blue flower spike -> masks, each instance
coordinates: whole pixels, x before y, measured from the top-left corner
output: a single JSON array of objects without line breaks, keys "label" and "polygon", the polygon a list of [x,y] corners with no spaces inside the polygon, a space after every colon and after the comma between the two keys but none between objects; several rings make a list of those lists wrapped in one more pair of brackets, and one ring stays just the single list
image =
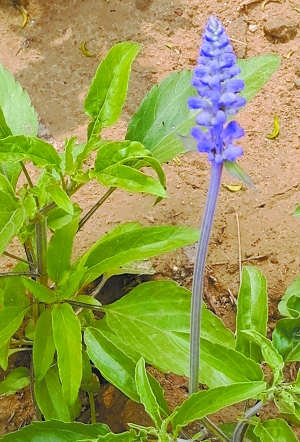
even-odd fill
[{"label": "blue flower spike", "polygon": [[200,55],[197,61],[199,66],[195,67],[192,85],[197,88],[198,96],[192,97],[188,100],[189,109],[197,109],[201,110],[196,119],[197,126],[191,130],[191,135],[196,139],[198,151],[207,153],[209,161],[221,164],[224,160],[232,162],[244,153],[242,149],[233,142],[244,135],[244,131],[235,120],[226,125],[227,120],[236,114],[239,109],[246,104],[246,100],[238,94],[244,89],[244,82],[236,77],[240,74],[240,69],[236,63],[236,57],[225,30],[219,20],[212,15],[208,21],[205,28],[200,49]]},{"label": "blue flower spike", "polygon": [[[198,95],[188,99],[188,108],[199,110],[196,120],[197,126],[191,130],[192,137],[196,139],[198,151],[206,153],[211,164],[211,176],[196,254],[193,279],[190,333],[190,370],[189,391],[190,395],[198,390],[201,377],[200,356],[200,338],[204,272],[208,248],[221,181],[223,166],[228,167],[240,178],[251,184],[251,180],[234,161],[243,154],[243,149],[234,143],[244,135],[244,131],[236,121],[232,120],[228,122],[247,101],[239,93],[244,89],[244,82],[237,77],[240,73],[240,69],[236,63],[236,57],[225,30],[217,17],[211,16],[206,25],[203,35],[198,64],[194,71],[194,75],[192,79],[192,85],[197,88]],[[213,423],[209,422],[208,428],[212,428]],[[216,434],[221,431],[216,428],[214,432]],[[203,424],[208,423],[203,420]]]}]

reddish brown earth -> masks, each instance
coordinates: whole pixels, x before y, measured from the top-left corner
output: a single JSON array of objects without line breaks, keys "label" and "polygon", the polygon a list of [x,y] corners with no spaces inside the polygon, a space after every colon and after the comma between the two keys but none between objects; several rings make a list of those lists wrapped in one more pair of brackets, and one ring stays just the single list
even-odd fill
[{"label": "reddish brown earth", "polygon": [[[28,24],[22,29],[22,16],[9,0],[0,0],[0,60],[15,76],[27,91],[46,128],[43,134],[60,149],[66,136],[78,135],[80,141],[85,138],[87,119],[83,112],[83,101],[98,64],[112,45],[118,42],[129,40],[142,43],[143,47],[134,64],[127,101],[119,123],[104,134],[106,138],[123,139],[128,121],[149,89],[172,72],[193,68],[204,24],[211,13],[221,19],[228,31],[239,57],[247,58],[258,54],[277,53],[282,57],[281,67],[259,94],[238,116],[247,134],[241,142],[245,153],[240,163],[251,176],[258,192],[245,188],[234,194],[222,187],[207,263],[206,301],[208,305],[230,328],[234,329],[235,303],[239,285],[239,225],[242,260],[243,265],[257,265],[267,277],[269,290],[270,330],[278,317],[277,305],[286,288],[299,274],[300,221],[291,215],[300,200],[300,130],[299,126],[300,66],[300,7],[292,1],[271,2],[232,0],[226,2],[215,0],[107,0],[29,0],[26,6],[29,13]],[[180,157],[180,165],[172,161],[165,165],[169,198],[154,207],[151,197],[116,191],[98,216],[89,220],[76,245],[77,255],[106,231],[121,222],[138,220],[145,225],[174,224],[198,227],[201,221],[209,174],[209,167],[204,156],[191,154]],[[111,386],[104,385],[97,398],[97,418],[110,424],[114,431],[123,431],[127,422],[146,423],[140,406],[130,402]],[[29,392],[25,390],[14,396],[0,399],[0,434],[11,431],[28,422],[33,417]],[[194,251],[194,247],[154,260],[158,277],[171,278],[190,288]],[[172,408],[186,397],[186,380],[169,374],[158,374]],[[91,184],[83,188],[78,198],[83,208],[88,209],[99,199],[99,186]],[[274,114],[279,116],[280,134],[276,139],[268,140],[265,135],[272,131]],[[80,45],[85,39],[88,50],[96,56],[88,59],[82,56]],[[7,259],[2,261],[2,270],[11,268],[14,263]],[[231,184],[233,179],[224,175],[224,183]],[[83,420],[89,421],[88,409],[83,416]],[[221,416],[222,421],[228,419],[230,412]]]}]

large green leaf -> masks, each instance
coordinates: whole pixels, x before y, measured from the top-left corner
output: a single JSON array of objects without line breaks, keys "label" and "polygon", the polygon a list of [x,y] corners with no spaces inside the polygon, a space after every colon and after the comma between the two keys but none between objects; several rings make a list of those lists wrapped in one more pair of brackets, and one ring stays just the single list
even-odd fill
[{"label": "large green leaf", "polygon": [[[103,142],[99,149],[95,163],[95,167],[92,173],[103,185],[123,188],[129,191],[141,192],[145,192],[162,197],[166,197],[165,186],[166,186],[164,173],[160,164],[144,146],[137,142],[124,141],[120,142],[109,141]],[[141,166],[151,166],[157,173],[160,180],[160,183],[152,177],[138,170]]]},{"label": "large green leaf", "polygon": [[4,139],[0,140],[0,161],[23,161],[30,160],[38,167],[52,166],[59,170],[60,164],[60,158],[54,147],[50,144],[36,137],[26,137],[22,135],[18,135],[16,136],[10,136]]},{"label": "large green leaf", "polygon": [[37,403],[46,420],[55,419],[59,419],[69,423],[71,419],[69,409],[62,391],[62,386],[60,382],[57,374],[51,367],[47,372],[45,376],[40,381],[36,380],[34,386],[34,391]]},{"label": "large green leaf", "polygon": [[[139,108],[132,118],[129,124],[126,139],[138,141],[145,145],[161,163],[171,160],[176,155],[186,151],[180,139],[176,134],[188,135],[191,129],[195,124],[195,116],[197,112],[188,110],[187,105],[187,99],[196,93],[195,89],[190,86],[192,76],[192,72],[188,71],[182,71],[184,72],[172,74],[151,90],[144,99]],[[248,102],[256,95],[274,72],[278,69],[280,62],[280,57],[275,54],[269,54],[255,57],[245,60],[238,60],[238,63],[241,68],[241,77],[245,82],[245,88],[242,94]]]},{"label": "large green leaf", "polygon": [[33,349],[33,363],[35,376],[37,381],[41,381],[53,363],[54,355],[55,351],[55,347],[53,335],[52,320],[51,308],[47,308],[43,310],[37,321],[36,325],[34,342]]},{"label": "large green leaf", "polygon": [[78,227],[78,218],[74,218],[71,222],[59,229],[56,229],[50,241],[47,253],[47,271],[49,276],[54,282],[58,284],[62,284],[67,278],[69,273],[70,267],[70,261],[72,253],[74,237],[75,237]]},{"label": "large green leaf", "polygon": [[191,244],[197,241],[198,237],[198,230],[187,227],[167,226],[160,226],[158,227],[144,227],[136,228],[132,231],[128,231],[109,237],[105,240],[101,239],[86,253],[83,256],[77,264],[80,267],[86,267],[87,271],[85,275],[85,284],[92,281],[107,271],[116,268],[133,261],[145,259],[168,252],[180,247]]},{"label": "large green leaf", "polygon": [[84,111],[93,119],[88,128],[89,137],[99,134],[103,128],[113,125],[118,119],[126,98],[130,73],[132,63],[140,49],[141,45],[136,43],[128,42],[124,42],[114,45],[99,66],[90,88],[84,104]]},{"label": "large green leaf", "polygon": [[27,312],[29,308],[22,306],[3,307],[0,311],[0,343],[3,343],[10,339],[13,335],[19,328],[22,323],[24,316]]},{"label": "large green leaf", "polygon": [[135,372],[136,362],[112,341],[101,331],[101,326],[97,329],[93,327],[90,327],[85,330],[84,338],[88,355],[98,369],[104,377],[134,401],[139,402],[140,398],[137,392],[135,382]]},{"label": "large green leaf", "polygon": [[[106,316],[107,324],[128,349],[143,356],[147,362],[154,365],[163,371],[172,371],[178,374],[189,375],[189,337],[190,315],[190,292],[171,281],[157,281],[141,284],[124,297],[111,305],[103,306]],[[233,336],[215,316],[204,307],[202,318],[202,362],[201,381],[211,386],[216,386],[250,380],[261,380],[263,376],[260,366],[231,348],[234,343]]]},{"label": "large green leaf", "polygon": [[259,269],[254,267],[243,267],[241,285],[238,297],[238,307],[236,323],[236,350],[237,350],[256,361],[260,361],[261,355],[260,346],[247,335],[241,332],[245,330],[253,330],[265,336],[267,331],[268,309],[267,286],[266,279]]},{"label": "large green leaf", "polygon": [[71,423],[69,422],[64,422],[60,420],[49,420],[51,421],[39,422],[35,422],[15,432],[5,435],[1,440],[8,442],[76,442],[80,440],[90,440],[94,438],[96,439],[100,436],[104,436],[110,432],[109,428],[104,424],[99,424],[101,423],[87,425],[82,423],[76,422]]},{"label": "large green leaf", "polygon": [[54,305],[52,312],[52,322],[54,341],[57,352],[57,358],[59,374],[62,385],[62,391],[68,406],[72,406],[77,398],[82,376],[82,355],[81,332],[81,326],[78,317],[69,304],[63,303],[64,304]]},{"label": "large green leaf", "polygon": [[11,184],[14,190],[16,189],[16,185],[19,177],[22,170],[21,164],[17,162],[2,162],[0,168],[0,173],[1,173],[6,176],[9,181]]},{"label": "large green leaf", "polygon": [[255,434],[261,438],[261,442],[297,442],[298,440],[292,430],[289,426],[287,422],[282,419],[278,418],[279,419],[271,419],[264,422],[259,422],[256,426],[254,430]]},{"label": "large green leaf", "polygon": [[28,367],[18,367],[13,369],[0,384],[0,395],[10,395],[15,394],[19,390],[29,385],[30,383],[30,375]]},{"label": "large green leaf", "polygon": [[175,411],[172,419],[172,423],[176,436],[180,429],[190,423],[200,419],[210,414],[214,413],[223,408],[242,401],[252,398],[256,398],[267,386],[265,382],[247,382],[245,383],[240,383],[214,388],[207,390],[203,390],[193,394],[187,399]]},{"label": "large green leaf", "polygon": [[286,362],[300,361],[300,318],[286,318],[278,321],[272,335],[273,342],[274,346]]},{"label": "large green leaf", "polygon": [[4,68],[2,64],[0,64],[0,82],[1,86],[0,91],[0,105],[7,124],[11,131],[15,135],[20,135],[33,136],[37,135],[38,129],[38,117],[31,104],[30,99],[26,91],[23,90],[22,86],[18,83],[10,72]]}]

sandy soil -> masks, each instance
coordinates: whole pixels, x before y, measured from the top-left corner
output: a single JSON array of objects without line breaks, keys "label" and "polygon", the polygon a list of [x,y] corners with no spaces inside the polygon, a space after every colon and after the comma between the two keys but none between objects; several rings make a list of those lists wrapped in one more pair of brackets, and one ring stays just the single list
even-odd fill
[{"label": "sandy soil", "polygon": [[[282,58],[281,67],[259,94],[239,115],[239,120],[248,134],[241,140],[245,153],[239,164],[250,174],[258,192],[245,188],[234,194],[223,188],[220,196],[208,259],[206,300],[209,307],[221,317],[228,326],[234,328],[235,299],[239,285],[239,226],[242,261],[244,265],[257,265],[267,277],[269,290],[270,330],[277,317],[277,305],[286,288],[299,274],[300,221],[291,216],[300,199],[300,135],[299,122],[300,68],[300,35],[298,31],[300,9],[291,1],[274,2],[231,0],[227,2],[216,0],[177,0],[173,1],[163,0],[29,0],[26,6],[29,13],[28,24],[22,29],[22,16],[9,0],[0,0],[0,60],[15,76],[27,91],[46,128],[43,133],[60,149],[65,137],[76,134],[80,140],[85,138],[87,119],[83,112],[83,101],[98,64],[111,46],[118,42],[129,40],[142,43],[143,47],[134,64],[127,101],[120,120],[116,127],[105,132],[105,138],[124,138],[127,123],[148,90],[171,72],[193,68],[203,28],[209,14],[217,15],[227,28],[238,55],[245,58],[264,53],[279,53]],[[104,232],[121,222],[137,220],[145,224],[171,224],[200,226],[209,175],[209,166],[204,156],[193,154],[180,157],[180,164],[173,162],[165,165],[169,198],[153,208],[153,198],[116,191],[98,216],[89,221],[76,246],[77,255]],[[190,286],[194,253],[194,247],[155,260],[158,276],[173,278],[183,285]],[[33,415],[31,409],[19,399],[23,395],[28,400],[25,392],[12,398],[20,407],[7,405],[6,399],[0,398],[2,427],[0,432],[16,429]],[[164,382],[167,386],[170,402],[179,403],[186,396],[186,380],[166,375]],[[104,191],[92,183],[84,188],[78,197],[82,206],[88,210]],[[122,410],[109,411],[110,419],[122,422],[121,427],[111,426],[117,431],[121,431],[127,422],[133,419],[125,399]],[[265,135],[272,131],[274,114],[279,116],[280,134],[276,139],[268,140]],[[89,51],[96,55],[91,58],[83,57],[79,47],[85,40]],[[105,390],[98,397],[100,418],[102,422]],[[233,181],[230,177],[224,175],[224,182],[228,184]],[[13,262],[6,260],[1,263],[8,268]]]}]

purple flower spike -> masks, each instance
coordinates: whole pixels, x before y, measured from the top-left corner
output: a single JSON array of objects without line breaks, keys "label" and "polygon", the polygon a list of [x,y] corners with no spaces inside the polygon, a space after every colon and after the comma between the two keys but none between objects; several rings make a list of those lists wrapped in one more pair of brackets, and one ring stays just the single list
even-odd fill
[{"label": "purple flower spike", "polygon": [[233,78],[240,74],[240,70],[236,63],[236,57],[225,30],[219,20],[212,15],[208,21],[204,31],[198,64],[194,71],[192,85],[196,87],[198,92],[198,97],[191,97],[188,102],[189,109],[202,109],[196,118],[196,123],[206,131],[200,134],[201,130],[197,127],[191,130],[191,134],[197,141],[198,152],[207,152],[209,161],[220,164],[224,161],[235,161],[237,157],[243,154],[241,147],[235,145],[232,141],[244,135],[244,131],[235,120],[231,122],[225,127],[227,119],[236,114],[240,107],[246,105],[246,100],[238,94],[244,87],[244,82],[240,79]]}]

